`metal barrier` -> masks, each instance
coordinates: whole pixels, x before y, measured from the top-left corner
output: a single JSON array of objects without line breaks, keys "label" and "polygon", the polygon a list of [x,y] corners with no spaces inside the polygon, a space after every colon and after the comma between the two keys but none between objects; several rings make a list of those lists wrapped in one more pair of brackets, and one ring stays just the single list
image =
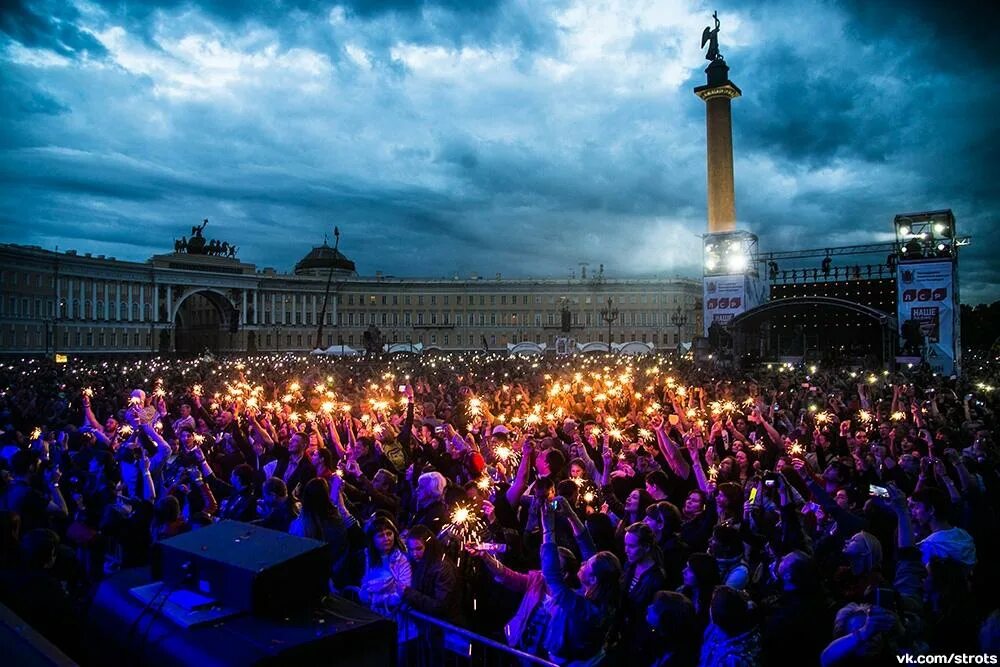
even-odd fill
[{"label": "metal barrier", "polygon": [[399,667],[436,667],[440,666],[471,667],[558,667],[555,663],[524,652],[468,630],[416,611],[411,610],[400,614],[398,619],[399,623],[410,622],[416,627],[416,638],[401,643]]}]

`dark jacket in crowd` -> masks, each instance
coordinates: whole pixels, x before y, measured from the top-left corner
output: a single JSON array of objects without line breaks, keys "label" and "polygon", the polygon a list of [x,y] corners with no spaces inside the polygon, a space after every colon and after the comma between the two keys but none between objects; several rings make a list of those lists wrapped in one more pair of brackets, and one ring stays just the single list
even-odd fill
[{"label": "dark jacket in crowd", "polygon": [[458,577],[455,566],[445,557],[436,557],[428,553],[421,561],[413,563],[411,587],[406,589],[402,596],[403,601],[417,611],[440,618],[451,623],[460,623],[461,613]]}]

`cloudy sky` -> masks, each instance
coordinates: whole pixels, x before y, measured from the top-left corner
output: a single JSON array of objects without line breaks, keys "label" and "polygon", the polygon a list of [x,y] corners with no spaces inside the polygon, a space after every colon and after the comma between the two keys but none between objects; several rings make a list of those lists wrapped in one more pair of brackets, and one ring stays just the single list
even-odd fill
[{"label": "cloudy sky", "polygon": [[792,0],[705,3],[700,0],[360,0],[335,4],[296,0],[6,0],[0,11],[0,240],[142,260],[165,251],[203,217],[211,220],[205,235],[237,243],[242,260],[285,270],[339,225],[344,249],[362,274],[445,275],[568,276],[584,261],[612,275],[700,275],[700,234],[706,229],[704,105],[691,91],[705,80],[700,35],[716,8],[722,20],[719,45],[744,96],[733,103],[738,225],[760,235],[762,249],[783,250],[890,241],[893,214],[942,208],[954,209],[961,233],[975,236],[962,255],[962,300],[974,303],[1000,298],[998,151],[1000,147],[1000,76],[991,42],[1000,29],[995,2],[834,1]]}]

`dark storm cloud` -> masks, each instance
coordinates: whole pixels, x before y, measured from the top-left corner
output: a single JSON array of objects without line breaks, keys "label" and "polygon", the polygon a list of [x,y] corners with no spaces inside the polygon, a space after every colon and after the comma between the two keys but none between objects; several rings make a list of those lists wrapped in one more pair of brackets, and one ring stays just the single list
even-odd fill
[{"label": "dark storm cloud", "polygon": [[28,47],[48,49],[66,57],[78,57],[82,56],[101,57],[106,54],[104,47],[93,36],[76,25],[80,15],[73,5],[55,0],[45,0],[37,2],[28,2],[24,0],[5,0],[0,6],[0,31],[12,39]]}]

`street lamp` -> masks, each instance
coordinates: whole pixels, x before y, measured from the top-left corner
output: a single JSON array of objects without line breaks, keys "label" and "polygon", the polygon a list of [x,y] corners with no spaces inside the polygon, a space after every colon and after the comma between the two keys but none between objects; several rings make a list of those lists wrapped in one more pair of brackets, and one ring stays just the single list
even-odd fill
[{"label": "street lamp", "polygon": [[[288,295],[284,295],[283,299],[278,296],[273,297],[281,304],[281,315],[283,320],[287,315],[286,311],[287,309],[287,305],[290,301],[290,297]],[[279,345],[280,327],[282,323],[278,321],[276,316],[274,320],[275,348],[275,353],[279,353]]]},{"label": "street lamp", "polygon": [[681,330],[688,322],[688,317],[679,304],[677,308],[670,316],[670,321],[677,329],[676,340],[678,357],[681,357]]},{"label": "street lamp", "polygon": [[612,327],[612,323],[616,321],[619,315],[619,310],[613,307],[613,298],[609,296],[607,300],[607,304],[605,308],[601,309],[600,314],[604,322],[606,322],[608,326],[608,352],[611,353],[612,349],[611,345]]},{"label": "street lamp", "polygon": [[59,333],[58,326],[62,319],[64,310],[66,305],[66,298],[59,298],[56,302],[55,306],[56,310],[52,317],[46,321],[46,356],[48,356],[49,346],[49,341],[51,336],[51,345],[53,356],[58,352],[58,335]]}]

